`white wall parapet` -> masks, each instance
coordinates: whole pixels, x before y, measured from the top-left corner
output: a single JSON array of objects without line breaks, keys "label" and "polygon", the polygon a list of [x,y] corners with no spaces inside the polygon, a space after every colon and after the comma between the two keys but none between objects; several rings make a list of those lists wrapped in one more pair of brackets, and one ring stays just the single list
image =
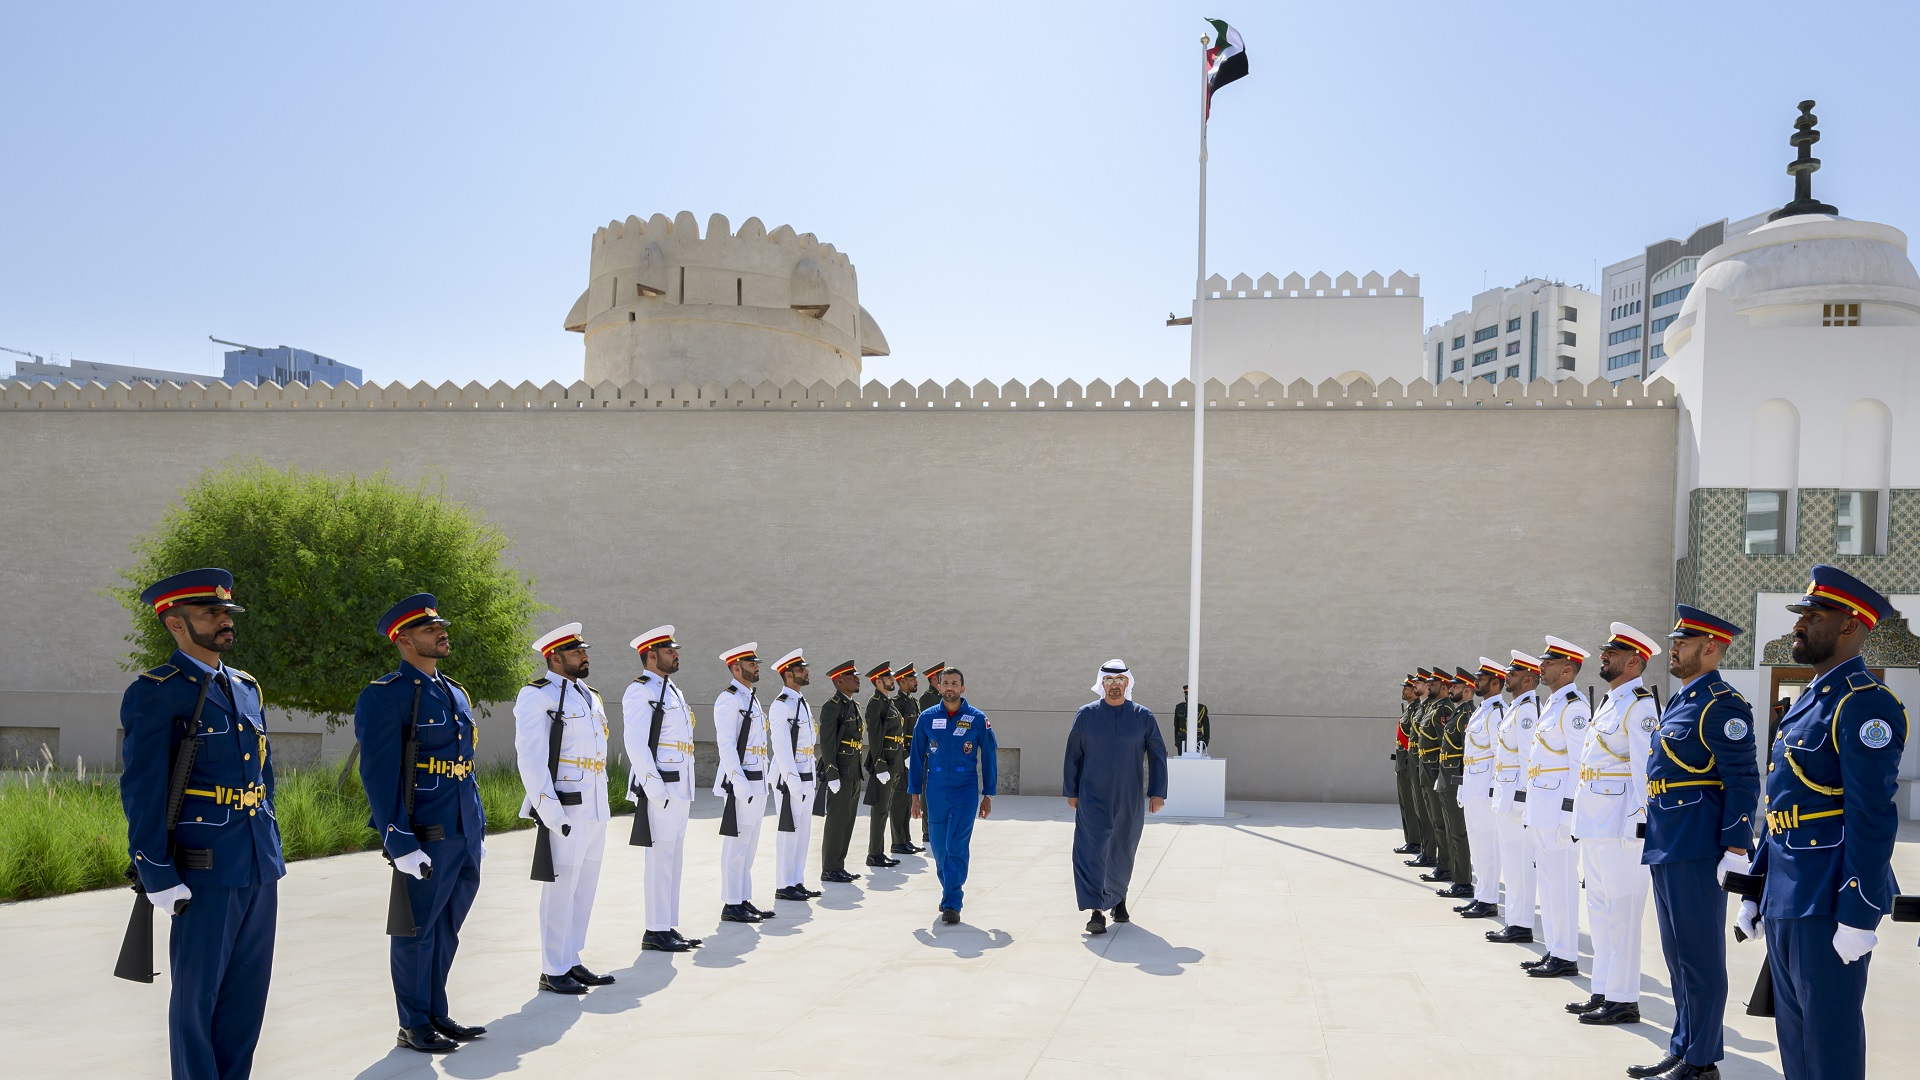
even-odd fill
[{"label": "white wall parapet", "polygon": [[1203,294],[1209,299],[1310,298],[1384,296],[1402,296],[1417,297],[1419,293],[1419,277],[1399,270],[1384,278],[1376,270],[1359,277],[1345,271],[1335,277],[1319,271],[1309,279],[1296,272],[1288,274],[1283,282],[1270,273],[1263,274],[1257,282],[1244,273],[1237,274],[1230,282],[1220,274],[1211,275],[1203,285]]}]

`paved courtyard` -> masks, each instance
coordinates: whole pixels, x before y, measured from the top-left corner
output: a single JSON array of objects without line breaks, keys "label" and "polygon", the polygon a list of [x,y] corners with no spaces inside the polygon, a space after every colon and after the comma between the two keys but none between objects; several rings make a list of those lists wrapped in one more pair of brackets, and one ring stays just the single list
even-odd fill
[{"label": "paved courtyard", "polygon": [[[1581,1029],[1559,1006],[1587,994],[1586,980],[1527,980],[1515,965],[1539,949],[1484,943],[1491,920],[1464,924],[1388,850],[1399,838],[1389,806],[1234,803],[1225,822],[1159,822],[1145,831],[1131,903],[1136,921],[1099,938],[1083,937],[1069,878],[1070,817],[1062,799],[1003,797],[979,829],[963,924],[936,925],[937,882],[921,857],[828,891],[814,906],[779,903],[780,919],[755,927],[718,923],[717,805],[704,801],[691,828],[683,930],[709,942],[694,954],[639,953],[642,853],[625,845],[626,819],[615,820],[586,961],[620,980],[581,999],[535,993],[537,885],[527,879],[531,832],[490,840],[484,880],[451,981],[455,1019],[489,1026],[487,1037],[441,1059],[397,1049],[382,933],[388,874],[374,853],[295,863],[284,883],[274,987],[255,1073],[262,1078],[755,1076],[1226,1077],[1617,1078],[1624,1066],[1661,1057],[1672,1014],[1651,908],[1648,912],[1642,1025]],[[166,976],[148,988],[109,977],[130,894],[119,890],[0,906],[0,1021],[8,1077],[165,1077]],[[1919,929],[1883,925],[1867,1003],[1872,1076],[1909,1076],[1920,1070],[1920,1034],[1909,1018],[1920,991]],[[1759,945],[1734,947],[1726,1077],[1779,1076],[1772,1021],[1745,1017],[1742,1004],[1762,958]],[[1920,883],[1920,836],[1907,827],[1895,861],[1904,881]],[[770,903],[771,821],[755,877],[762,904]]]}]

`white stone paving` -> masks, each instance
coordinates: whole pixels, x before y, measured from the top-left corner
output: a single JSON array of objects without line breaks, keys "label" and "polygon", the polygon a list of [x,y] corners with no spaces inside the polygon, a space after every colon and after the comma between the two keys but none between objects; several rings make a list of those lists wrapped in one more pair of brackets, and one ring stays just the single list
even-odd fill
[{"label": "white stone paving", "polygon": [[[1062,799],[1002,797],[978,829],[963,925],[936,925],[937,881],[919,857],[829,893],[810,907],[780,902],[781,918],[757,928],[718,923],[716,807],[704,801],[692,826],[682,929],[710,944],[681,956],[639,952],[641,852],[625,846],[627,819],[614,821],[587,962],[620,980],[579,1000],[537,993],[536,884],[526,879],[532,833],[494,838],[451,988],[456,1019],[490,1026],[487,1037],[441,1059],[396,1049],[382,929],[388,870],[374,853],[295,863],[284,882],[274,989],[254,1075],[273,1078],[754,1076],[1231,1077],[1612,1078],[1663,1053],[1672,1010],[1649,906],[1641,1026],[1581,1028],[1559,1006],[1587,994],[1586,980],[1527,980],[1515,965],[1539,950],[1481,941],[1492,920],[1464,923],[1388,850],[1399,841],[1394,808],[1384,806],[1234,803],[1225,823],[1153,823],[1142,843],[1131,903],[1137,922],[1089,940],[1074,906],[1068,858],[1072,826]],[[149,988],[110,978],[130,894],[116,890],[0,906],[0,1026],[6,1077],[165,1077],[166,976]],[[1919,929],[1883,924],[1868,997],[1870,1076],[1907,1076],[1920,1069],[1920,1033],[1908,1020],[1920,992]],[[1779,1076],[1772,1022],[1743,1015],[1761,949],[1733,947],[1726,1078]],[[1920,882],[1920,836],[1907,826],[1895,862],[1906,882]],[[770,903],[771,823],[756,878],[763,907]]]}]

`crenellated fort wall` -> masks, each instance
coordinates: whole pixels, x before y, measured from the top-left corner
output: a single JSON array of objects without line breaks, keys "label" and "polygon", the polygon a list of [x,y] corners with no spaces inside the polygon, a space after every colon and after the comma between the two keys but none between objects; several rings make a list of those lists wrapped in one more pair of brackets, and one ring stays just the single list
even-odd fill
[{"label": "crenellated fort wall", "polygon": [[[943,660],[962,668],[1005,745],[1020,749],[1023,791],[1053,793],[1066,729],[1101,660],[1120,655],[1139,673],[1139,697],[1168,724],[1185,670],[1193,393],[1188,383],[992,384],[368,385],[359,387],[0,385],[0,504],[6,507],[4,579],[10,614],[0,631],[0,727],[52,732],[63,758],[112,761],[126,614],[99,590],[130,562],[128,547],[205,468],[247,459],[311,469],[433,477],[513,538],[508,557],[535,578],[553,623],[579,618],[598,647],[593,678],[614,705],[638,666],[623,644],[642,628],[672,621],[685,643],[683,678],[707,738],[720,649],[750,639],[774,655],[799,645],[816,661]],[[1556,634],[1594,648],[1614,618],[1655,629],[1670,619],[1677,410],[1668,384],[1338,384],[1209,382],[1204,690],[1234,797],[1392,801],[1389,740],[1401,676],[1414,665],[1463,664]],[[495,755],[509,750],[507,712],[496,708],[481,745]],[[275,717],[330,755],[345,751],[343,737]]]}]

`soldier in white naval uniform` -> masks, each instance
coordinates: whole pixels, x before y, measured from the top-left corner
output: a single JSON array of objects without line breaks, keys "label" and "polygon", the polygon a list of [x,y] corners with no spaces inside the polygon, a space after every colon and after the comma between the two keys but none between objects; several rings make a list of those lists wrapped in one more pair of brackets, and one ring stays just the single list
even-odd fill
[{"label": "soldier in white naval uniform", "polygon": [[582,994],[591,986],[612,984],[613,976],[596,974],[582,965],[581,958],[600,874],[609,812],[606,771],[609,727],[600,693],[582,681],[589,672],[588,646],[576,621],[557,628],[537,640],[532,647],[544,658],[549,672],[521,689],[514,706],[516,759],[526,795],[519,816],[538,819],[545,827],[552,858],[553,879],[542,884],[539,912],[542,960],[541,990],[566,994]]},{"label": "soldier in white naval uniform", "polygon": [[1540,673],[1548,690],[1534,734],[1534,745],[1527,773],[1527,828],[1534,841],[1545,956],[1522,965],[1528,976],[1546,978],[1578,974],[1579,906],[1578,857],[1571,828],[1575,771],[1584,749],[1590,718],[1589,704],[1574,685],[1581,663],[1591,654],[1563,639],[1548,635]]},{"label": "soldier in white naval uniform", "polygon": [[1476,691],[1482,700],[1464,729],[1463,781],[1458,793],[1468,833],[1468,847],[1473,868],[1474,894],[1469,902],[1455,909],[1464,918],[1488,918],[1498,913],[1501,854],[1495,806],[1496,741],[1505,718],[1506,707],[1503,697],[1507,669],[1483,655],[1474,674]]},{"label": "soldier in white naval uniform", "polygon": [[752,689],[761,675],[756,643],[748,642],[720,655],[733,680],[718,696],[713,709],[719,758],[714,793],[727,799],[721,822],[721,881],[723,921],[755,923],[774,917],[774,912],[753,906],[751,870],[767,805],[768,732],[766,718]]},{"label": "soldier in white naval uniform", "polygon": [[[629,684],[623,696],[624,740],[631,768],[628,798],[637,805],[633,845],[648,848],[644,877],[645,921],[642,950],[681,952],[702,945],[701,939],[686,938],[677,930],[686,830],[694,793],[694,716],[683,694],[671,677],[681,666],[674,625],[662,625],[640,635],[630,643],[642,661],[644,672]],[[657,729],[652,721],[657,712],[660,719]]]},{"label": "soldier in white naval uniform", "polygon": [[1610,687],[1594,716],[1578,775],[1573,824],[1584,867],[1588,917],[1594,953],[1590,999],[1566,1006],[1584,1025],[1639,1023],[1640,947],[1651,874],[1641,863],[1646,821],[1646,765],[1652,734],[1660,723],[1654,695],[1641,679],[1648,661],[1662,651],[1651,636],[1616,621],[1600,654],[1600,675]]},{"label": "soldier in white naval uniform", "polygon": [[1525,825],[1527,775],[1534,745],[1533,734],[1538,718],[1537,688],[1540,661],[1529,654],[1512,649],[1506,687],[1512,698],[1497,733],[1494,778],[1494,816],[1500,844],[1500,868],[1505,891],[1505,928],[1485,934],[1488,941],[1523,944],[1532,943],[1535,908],[1534,852]]},{"label": "soldier in white naval uniform", "polygon": [[816,780],[815,759],[818,730],[803,691],[810,682],[810,674],[802,650],[796,649],[777,660],[774,667],[784,686],[767,709],[773,771],[775,814],[777,821],[775,864],[776,899],[803,902],[823,894],[804,885],[804,870],[811,838]]}]

